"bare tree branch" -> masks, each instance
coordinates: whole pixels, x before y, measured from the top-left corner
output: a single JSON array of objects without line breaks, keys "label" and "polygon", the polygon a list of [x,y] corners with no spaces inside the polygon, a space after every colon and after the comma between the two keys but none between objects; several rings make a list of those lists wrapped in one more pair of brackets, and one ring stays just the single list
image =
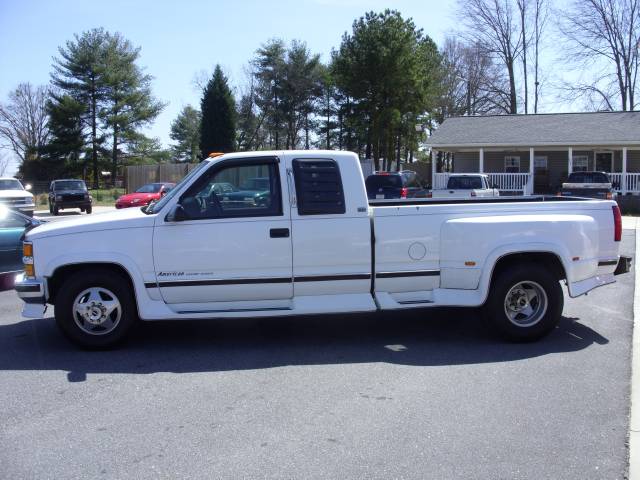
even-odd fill
[{"label": "bare tree branch", "polygon": [[498,63],[502,65],[505,71],[508,82],[509,104],[508,113],[518,113],[518,97],[516,83],[516,72],[515,65],[518,58],[522,55],[524,41],[522,29],[517,23],[512,0],[458,0],[460,14],[463,24],[466,28],[463,34],[470,44],[479,45]]},{"label": "bare tree branch", "polygon": [[574,0],[568,11],[560,12],[559,28],[570,46],[566,53],[567,60],[577,69],[601,69],[606,73],[592,79],[587,89],[582,83],[575,87],[578,93],[595,93],[597,97],[608,96],[603,103],[610,109],[635,110],[638,104],[637,99],[640,38],[640,0]]},{"label": "bare tree branch", "polygon": [[49,87],[41,86],[35,87],[28,83],[22,83],[13,91],[9,95],[9,101],[5,104],[0,104],[0,138],[4,139],[6,147],[10,148],[23,162],[31,158],[37,158],[41,149],[46,143],[49,135],[48,122],[48,116],[46,110],[46,103],[49,97]]}]

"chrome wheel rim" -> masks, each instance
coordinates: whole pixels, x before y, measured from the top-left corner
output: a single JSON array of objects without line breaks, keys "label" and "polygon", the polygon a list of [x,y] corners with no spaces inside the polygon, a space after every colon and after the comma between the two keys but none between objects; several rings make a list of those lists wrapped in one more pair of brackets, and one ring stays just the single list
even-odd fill
[{"label": "chrome wheel rim", "polygon": [[530,327],[538,323],[544,316],[546,312],[548,304],[547,295],[545,291],[538,283],[531,281],[523,281],[512,286],[505,296],[504,305],[504,310],[507,317],[511,323],[519,327]]},{"label": "chrome wheel rim", "polygon": [[120,322],[122,314],[122,308],[118,299],[115,294],[109,290],[101,287],[91,287],[81,292],[76,298],[73,304],[73,315],[76,325],[85,333],[92,335],[104,335],[113,331]]}]

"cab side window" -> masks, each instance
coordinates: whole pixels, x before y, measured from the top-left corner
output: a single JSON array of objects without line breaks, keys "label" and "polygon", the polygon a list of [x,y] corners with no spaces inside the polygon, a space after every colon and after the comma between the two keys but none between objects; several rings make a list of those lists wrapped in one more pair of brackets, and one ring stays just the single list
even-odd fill
[{"label": "cab side window", "polygon": [[231,218],[237,217],[274,216],[282,215],[282,205],[279,175],[277,164],[274,159],[256,160],[233,165],[214,167],[194,184],[182,197],[180,203],[189,219]]}]

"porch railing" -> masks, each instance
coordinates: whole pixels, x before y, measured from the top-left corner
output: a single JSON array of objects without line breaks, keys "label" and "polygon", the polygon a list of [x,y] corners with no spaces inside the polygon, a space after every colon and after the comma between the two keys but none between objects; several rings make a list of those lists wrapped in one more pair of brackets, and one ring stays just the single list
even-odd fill
[{"label": "porch railing", "polygon": [[[640,192],[640,173],[628,173],[624,175],[628,178],[626,179],[627,187],[627,192],[631,192],[636,193]],[[622,186],[622,182],[618,181],[618,185]],[[622,189],[618,187],[618,191],[622,191]],[[618,175],[622,175],[620,172]]]},{"label": "porch railing", "polygon": [[[498,190],[502,192],[522,192],[522,194],[527,194],[530,176],[530,173],[490,173],[486,172],[485,174],[488,175],[490,184],[494,184],[497,185]],[[436,173],[434,178],[433,185],[433,189],[445,189],[451,173]]]},{"label": "porch railing", "polygon": [[[630,193],[634,193],[635,194],[640,193],[640,173],[608,173],[609,176],[616,192],[620,193],[625,190]],[[626,183],[626,189],[625,186],[625,181]]]},{"label": "porch railing", "polygon": [[[529,194],[529,187],[530,173],[492,173],[484,172],[488,176],[491,184],[495,184],[500,192],[521,192],[524,194]],[[640,173],[609,173],[611,181],[614,185],[614,190],[619,193],[623,191],[635,194],[640,194]],[[451,173],[436,173],[433,184],[433,189],[445,189]]]},{"label": "porch railing", "polygon": [[527,194],[527,188],[529,183],[530,175],[529,173],[487,173],[491,184],[496,184],[499,191],[512,192],[520,191],[524,194]]}]

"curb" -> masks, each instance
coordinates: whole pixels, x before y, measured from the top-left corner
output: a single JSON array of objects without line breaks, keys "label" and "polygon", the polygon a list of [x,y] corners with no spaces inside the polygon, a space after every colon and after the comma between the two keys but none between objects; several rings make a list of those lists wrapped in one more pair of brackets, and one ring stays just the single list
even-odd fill
[{"label": "curb", "polygon": [[640,480],[640,290],[638,287],[638,281],[640,273],[640,267],[636,261],[640,247],[640,233],[638,230],[638,223],[636,220],[636,234],[635,243],[636,251],[634,261],[635,282],[634,291],[633,317],[632,356],[631,395],[629,437],[629,465],[628,480]]}]

